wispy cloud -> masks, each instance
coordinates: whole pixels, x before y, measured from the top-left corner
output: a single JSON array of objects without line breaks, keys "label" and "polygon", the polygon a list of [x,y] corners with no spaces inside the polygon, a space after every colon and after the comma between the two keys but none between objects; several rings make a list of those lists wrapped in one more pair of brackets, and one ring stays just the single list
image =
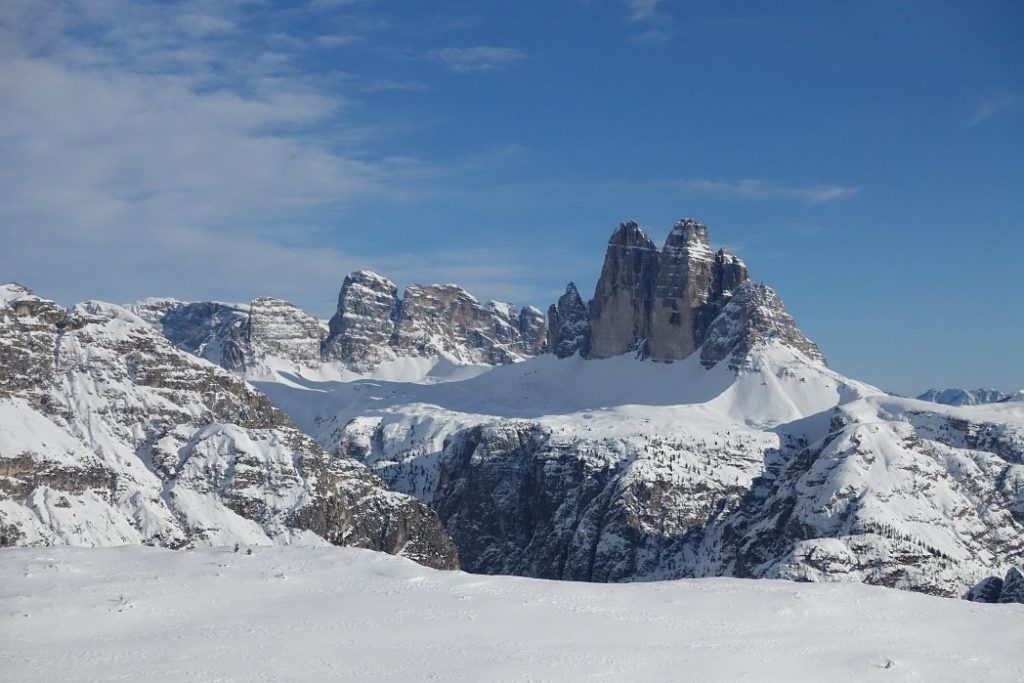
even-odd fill
[{"label": "wispy cloud", "polygon": [[423,92],[430,89],[428,85],[418,81],[408,81],[385,79],[379,79],[370,82],[361,87],[361,92],[371,93],[382,92]]},{"label": "wispy cloud", "polygon": [[636,22],[649,20],[657,16],[659,7],[663,4],[663,0],[622,0],[628,11],[630,21]]},{"label": "wispy cloud", "polygon": [[428,57],[443,64],[450,69],[457,72],[466,72],[488,70],[517,63],[525,59],[527,55],[524,51],[515,48],[494,46],[475,46],[471,47],[447,47],[432,50],[428,53]]},{"label": "wispy cloud", "polygon": [[725,180],[685,179],[677,182],[685,189],[696,192],[722,195],[731,198],[747,200],[793,200],[809,204],[820,204],[849,198],[857,192],[855,187],[840,185],[793,185],[758,179]]},{"label": "wispy cloud", "polygon": [[972,127],[981,123],[991,118],[996,115],[1015,107],[1019,101],[1017,97],[1011,94],[1003,93],[990,97],[978,104],[972,117],[967,121],[967,125]]},{"label": "wispy cloud", "polygon": [[[5,244],[0,251],[0,274],[23,279],[56,296],[120,298],[127,287],[151,292],[176,291],[187,296],[231,295],[233,290],[289,293],[310,273],[335,281],[359,260],[329,246],[324,215],[336,225],[351,208],[374,202],[411,202],[420,198],[440,172],[422,160],[373,152],[373,139],[345,115],[350,103],[334,78],[319,79],[292,65],[300,55],[272,35],[247,36],[233,4],[183,3],[179,8],[203,7],[203,12],[175,13],[161,5],[115,0],[103,4],[86,2],[40,7],[32,3],[0,4],[0,138],[5,157],[0,169],[0,218]],[[203,39],[231,33],[231,41]]]},{"label": "wispy cloud", "polygon": [[627,10],[627,18],[633,31],[626,36],[629,42],[654,44],[666,42],[674,36],[673,27],[673,19],[671,15],[664,7],[664,0],[620,0]]}]

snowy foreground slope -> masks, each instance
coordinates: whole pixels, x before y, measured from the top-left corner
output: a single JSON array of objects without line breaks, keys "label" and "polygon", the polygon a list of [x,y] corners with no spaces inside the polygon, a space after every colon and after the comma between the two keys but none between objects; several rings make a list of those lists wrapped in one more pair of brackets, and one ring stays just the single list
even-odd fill
[{"label": "snowy foreground slope", "polygon": [[346,548],[257,548],[253,557],[223,549],[176,551],[137,547],[94,549],[60,547],[5,550],[0,569],[0,653],[5,681],[142,680],[150,681],[357,680],[390,681],[654,680],[861,681],[1018,681],[1024,679],[1024,605],[983,605],[855,584],[797,584],[788,582],[709,579],[614,585],[600,585],[434,571],[397,557]]}]

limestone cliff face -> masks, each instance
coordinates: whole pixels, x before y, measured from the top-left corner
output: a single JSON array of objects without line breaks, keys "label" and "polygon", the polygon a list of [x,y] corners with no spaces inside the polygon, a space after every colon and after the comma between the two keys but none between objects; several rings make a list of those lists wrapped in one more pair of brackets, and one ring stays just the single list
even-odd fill
[{"label": "limestone cliff face", "polygon": [[184,302],[172,299],[147,299],[129,307],[130,311],[158,329],[176,347],[230,370],[242,372],[254,370],[269,360],[288,363],[297,367],[319,365],[321,341],[326,333],[319,320],[288,301],[271,297],[259,297],[247,305],[218,302]]},{"label": "limestone cliff face", "polygon": [[337,361],[357,372],[371,371],[384,362],[402,357],[426,357],[443,356],[462,364],[500,364],[514,362],[540,353],[545,348],[546,328],[543,313],[529,306],[519,311],[514,305],[494,301],[482,303],[466,290],[456,285],[410,285],[399,299],[396,286],[384,277],[369,271],[361,271],[346,277],[341,291],[337,311],[330,321],[328,335],[323,345],[322,356],[324,361]]},{"label": "limestone cliff face", "polygon": [[254,362],[258,363],[267,358],[284,358],[298,365],[307,366],[319,363],[321,352],[321,338],[325,335],[320,323],[315,317],[286,301],[270,297],[260,297],[251,302],[247,328],[249,348]]},{"label": "limestone cliff face", "polygon": [[658,274],[659,253],[654,243],[634,220],[621,224],[609,240],[603,267],[590,307],[590,343],[588,355],[593,358],[605,358],[633,351],[643,351],[650,328],[652,301]]},{"label": "limestone cliff face", "polygon": [[609,241],[604,268],[590,306],[590,341],[588,357],[604,358],[632,351],[656,361],[671,361],[687,357],[703,343],[708,328],[732,296],[734,291],[748,276],[745,265],[726,250],[711,251],[707,226],[685,217],[671,231],[662,250],[658,251],[640,227],[633,222],[622,224]]},{"label": "limestone cliff face", "polygon": [[390,280],[370,271],[358,271],[346,277],[340,291],[337,310],[329,323],[329,333],[323,348],[323,359],[330,361],[341,361],[356,371],[367,371],[396,356],[390,345],[395,331],[400,301],[397,296],[397,288]]},{"label": "limestone cliff face", "polygon": [[684,358],[693,352],[698,344],[698,332],[701,312],[711,298],[715,259],[709,245],[707,227],[690,219],[684,219],[678,223],[670,233],[660,254],[658,274],[655,284],[650,329],[648,333],[646,355],[655,360],[668,360]]},{"label": "limestone cliff face", "polygon": [[540,310],[532,306],[526,306],[519,312],[519,332],[525,352],[530,355],[534,355],[544,352],[547,347],[547,328],[544,313]]},{"label": "limestone cliff face", "polygon": [[520,334],[518,313],[514,306],[497,302],[482,304],[466,290],[455,285],[410,285],[405,292],[392,344],[398,354],[405,356],[428,356],[445,355],[461,363],[480,364],[500,364],[522,359],[525,355]]},{"label": "limestone cliff face", "polygon": [[575,284],[570,282],[562,296],[549,308],[548,315],[549,320],[547,349],[560,358],[586,353],[589,340],[589,314],[587,306],[582,299]]}]

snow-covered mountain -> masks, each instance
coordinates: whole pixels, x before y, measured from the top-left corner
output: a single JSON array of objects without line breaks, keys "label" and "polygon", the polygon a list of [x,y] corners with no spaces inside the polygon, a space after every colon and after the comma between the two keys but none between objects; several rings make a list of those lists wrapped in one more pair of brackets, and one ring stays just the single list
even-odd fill
[{"label": "snow-covered mountain", "polygon": [[122,307],[86,301],[68,311],[18,285],[0,286],[0,545],[110,545],[138,543],[166,546],[285,543],[353,545],[403,554],[436,567],[456,566],[456,552],[434,513],[413,498],[390,491],[359,462],[329,456],[263,395],[229,372],[174,347],[147,322]]},{"label": "snow-covered mountain", "polygon": [[481,368],[524,360],[547,349],[547,326],[541,310],[494,301],[483,303],[458,285],[410,285],[399,299],[394,283],[371,271],[359,271],[345,278],[339,296],[337,310],[326,324],[289,302],[269,297],[257,298],[248,305],[219,302],[184,302],[172,299],[146,299],[126,307],[151,324],[179,348],[248,377],[268,377],[284,372],[340,379],[350,379],[369,376],[425,378],[456,366]]},{"label": "snow-covered mountain", "polygon": [[326,325],[284,301],[264,298],[247,305],[147,300],[113,317],[147,323],[177,346],[247,378],[338,463],[362,462],[394,491],[413,496],[437,514],[458,550],[461,566],[469,571],[594,581],[623,581],[717,575],[873,583],[944,595],[997,601],[1015,595],[1015,568],[1024,561],[1024,402],[953,406],[891,396],[830,370],[817,346],[803,335],[773,289],[750,280],[745,263],[725,250],[712,250],[707,227],[686,218],[675,226],[660,250],[637,223],[622,223],[611,238],[593,299],[586,302],[572,282],[544,320],[540,310],[479,301],[455,285],[411,285],[399,299],[394,283],[368,270],[352,274],[343,282],[336,313]]},{"label": "snow-covered mountain", "polygon": [[953,406],[976,405],[988,403],[995,403],[1007,400],[1011,396],[994,389],[986,389],[982,388],[971,390],[959,388],[939,389],[930,389],[916,398],[920,400]]}]

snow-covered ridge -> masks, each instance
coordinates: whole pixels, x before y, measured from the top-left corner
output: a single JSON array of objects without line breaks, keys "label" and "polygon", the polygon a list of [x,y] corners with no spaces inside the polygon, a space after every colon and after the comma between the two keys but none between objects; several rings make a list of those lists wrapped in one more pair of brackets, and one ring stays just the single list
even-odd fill
[{"label": "snow-covered ridge", "polygon": [[974,405],[988,403],[995,403],[1008,400],[1011,396],[995,389],[986,389],[982,388],[971,390],[956,388],[938,390],[930,389],[916,398],[920,400],[928,401],[941,404],[957,406],[966,405]]},{"label": "snow-covered ridge", "polygon": [[435,515],[412,498],[388,491],[366,468],[354,461],[330,457],[262,394],[228,371],[177,349],[142,318],[118,305],[86,301],[69,311],[24,291],[0,308],[0,545],[110,545],[138,543],[167,546],[334,542],[398,552],[438,566],[453,566],[456,556]]}]

